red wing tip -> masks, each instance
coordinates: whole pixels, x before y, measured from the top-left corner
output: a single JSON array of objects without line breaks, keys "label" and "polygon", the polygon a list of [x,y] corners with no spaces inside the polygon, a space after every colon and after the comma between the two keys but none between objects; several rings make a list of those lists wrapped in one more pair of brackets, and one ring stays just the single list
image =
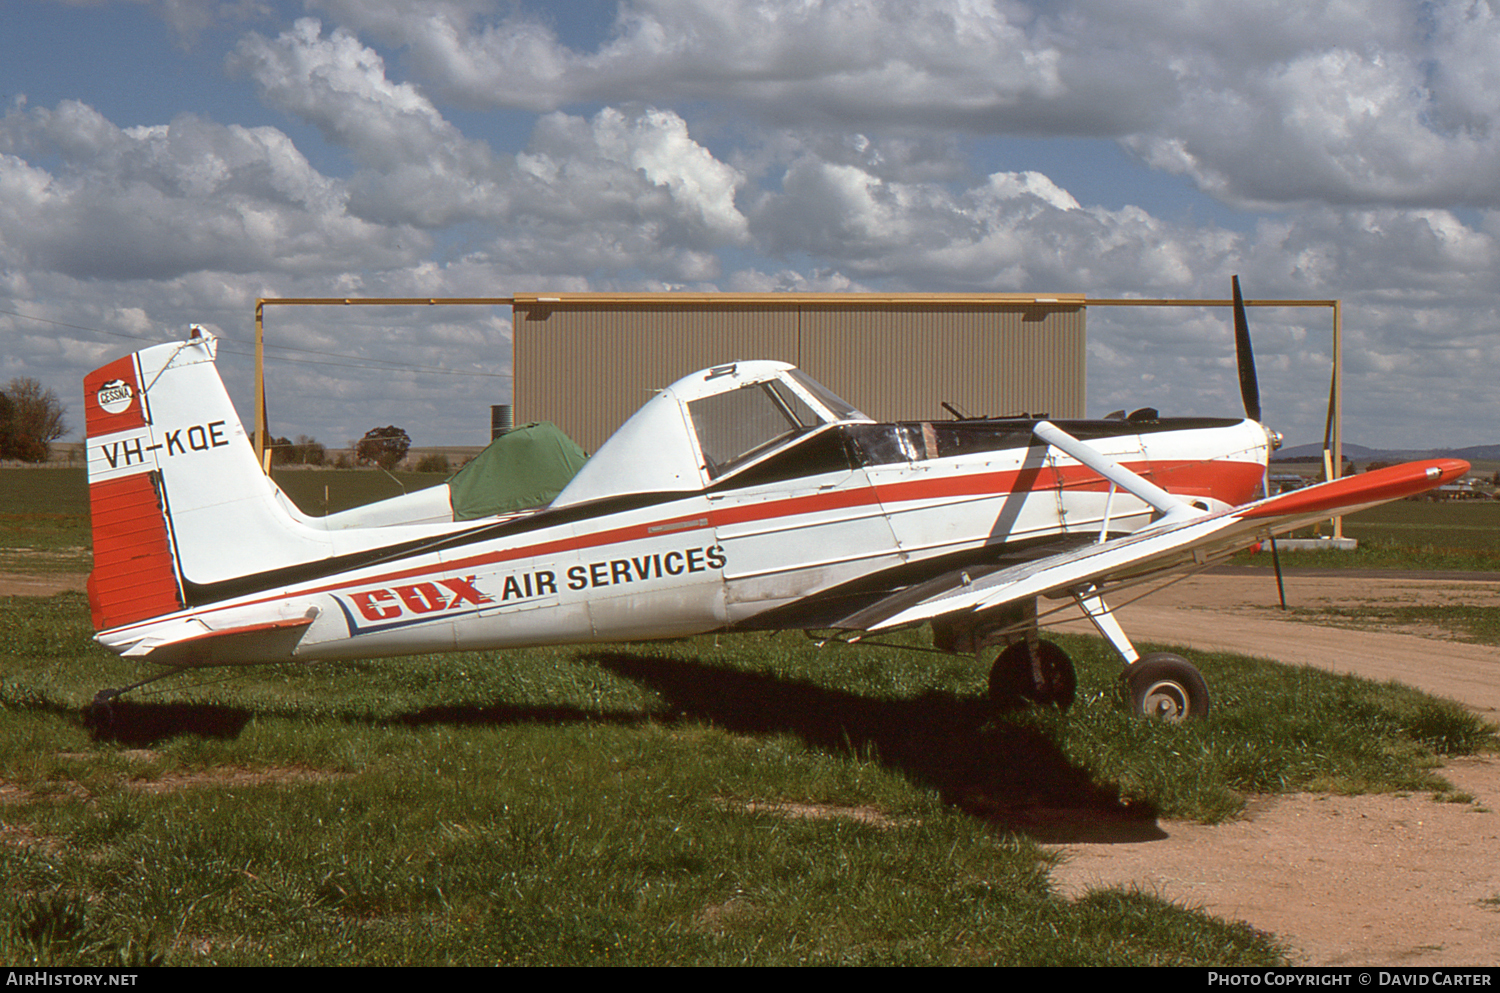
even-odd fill
[{"label": "red wing tip", "polygon": [[1438,471],[1438,486],[1460,478],[1471,470],[1471,464],[1467,461],[1456,459],[1440,459],[1433,461],[1429,470],[1429,479],[1433,468]]},{"label": "red wing tip", "polygon": [[1470,463],[1457,459],[1433,459],[1402,464],[1346,477],[1277,496],[1258,504],[1243,516],[1250,518],[1263,518],[1372,505],[1422,493],[1460,478],[1470,470]]}]

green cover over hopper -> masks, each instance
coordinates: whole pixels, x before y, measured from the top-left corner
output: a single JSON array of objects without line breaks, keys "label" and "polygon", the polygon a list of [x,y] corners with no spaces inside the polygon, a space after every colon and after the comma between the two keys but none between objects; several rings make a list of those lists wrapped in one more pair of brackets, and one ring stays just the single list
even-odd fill
[{"label": "green cover over hopper", "polygon": [[589,457],[584,451],[551,422],[526,424],[497,438],[478,455],[448,480],[455,520],[470,520],[548,504],[578,472]]}]

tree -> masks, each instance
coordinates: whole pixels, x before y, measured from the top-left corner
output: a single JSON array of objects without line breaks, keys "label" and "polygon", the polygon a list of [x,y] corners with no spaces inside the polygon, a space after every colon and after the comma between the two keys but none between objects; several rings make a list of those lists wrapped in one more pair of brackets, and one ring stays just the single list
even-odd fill
[{"label": "tree", "polygon": [[394,468],[405,456],[411,444],[409,438],[404,430],[392,425],[387,427],[370,429],[356,447],[356,459],[361,464],[373,463],[388,471]]},{"label": "tree", "polygon": [[[272,465],[281,465],[288,461],[287,454],[293,444],[288,438],[272,436],[268,436],[264,450],[270,452]],[[258,433],[252,431],[249,436],[252,447],[258,442]]]},{"label": "tree", "polygon": [[32,462],[45,462],[50,455],[50,443],[64,436],[68,430],[64,418],[67,409],[53,389],[43,388],[38,380],[28,377],[16,377],[6,385],[0,405],[0,457],[19,459]]},{"label": "tree", "polygon": [[14,405],[4,393],[0,391],[0,459],[14,457],[12,453],[14,445]]},{"label": "tree", "polygon": [[325,464],[326,460],[326,448],[309,435],[298,435],[294,443],[290,446],[287,461],[291,463],[318,466]]}]

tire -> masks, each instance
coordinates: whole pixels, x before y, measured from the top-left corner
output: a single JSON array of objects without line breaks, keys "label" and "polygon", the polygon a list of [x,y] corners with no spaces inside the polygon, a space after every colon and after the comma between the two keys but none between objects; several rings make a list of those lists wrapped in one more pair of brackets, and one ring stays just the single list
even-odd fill
[{"label": "tire", "polygon": [[1000,652],[991,669],[989,684],[991,701],[998,706],[1011,707],[1024,700],[1044,705],[1054,705],[1063,710],[1071,706],[1076,696],[1076,672],[1069,656],[1055,644],[1047,641],[1036,641],[1036,665],[1032,660],[1027,641],[1022,640],[1009,646]]},{"label": "tire", "polygon": [[1206,682],[1200,672],[1184,658],[1170,653],[1154,653],[1142,657],[1128,667],[1124,677],[1134,712],[1144,717],[1175,723],[1187,719],[1200,719],[1209,716],[1210,700]]}]

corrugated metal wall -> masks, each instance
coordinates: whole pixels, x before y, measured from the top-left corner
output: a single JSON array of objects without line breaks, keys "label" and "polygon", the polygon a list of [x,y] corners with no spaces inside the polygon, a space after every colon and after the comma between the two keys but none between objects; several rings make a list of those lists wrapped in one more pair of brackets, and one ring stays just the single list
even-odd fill
[{"label": "corrugated metal wall", "polygon": [[793,363],[878,420],[945,419],[942,400],[978,416],[1040,411],[1059,418],[1085,415],[1085,313],[1080,296],[1037,299],[1010,295],[702,294],[568,294],[553,296],[516,296],[514,307],[514,399],[516,423],[550,419],[590,452],[657,390],[698,369],[743,359],[777,359]]}]

